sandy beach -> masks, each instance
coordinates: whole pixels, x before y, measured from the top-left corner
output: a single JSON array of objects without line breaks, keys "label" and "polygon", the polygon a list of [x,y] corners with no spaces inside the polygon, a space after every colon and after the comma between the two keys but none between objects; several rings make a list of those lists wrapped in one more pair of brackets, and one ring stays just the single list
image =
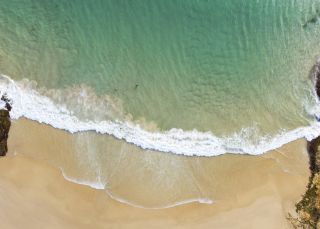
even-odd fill
[{"label": "sandy beach", "polygon": [[[97,190],[86,186],[73,183],[66,180],[59,169],[50,162],[37,158],[37,154],[55,147],[49,136],[54,134],[67,141],[69,134],[35,122],[23,119],[13,122],[9,140],[9,154],[0,160],[0,214],[1,228],[150,228],[269,228],[291,228],[286,218],[289,212],[294,214],[294,205],[304,192],[309,177],[308,164],[308,157],[306,153],[304,140],[299,140],[286,145],[277,150],[255,157],[249,156],[229,155],[208,159],[211,165],[215,159],[221,164],[225,163],[220,172],[224,183],[220,182],[212,193],[215,198],[213,204],[192,203],[165,209],[144,209],[130,206],[110,198],[104,190]],[[30,151],[39,151],[36,155]]]}]

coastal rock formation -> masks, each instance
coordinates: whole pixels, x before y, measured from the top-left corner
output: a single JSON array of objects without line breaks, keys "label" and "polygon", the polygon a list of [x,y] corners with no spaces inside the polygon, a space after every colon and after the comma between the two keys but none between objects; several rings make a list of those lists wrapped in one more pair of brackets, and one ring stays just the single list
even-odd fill
[{"label": "coastal rock formation", "polygon": [[7,146],[8,132],[9,134],[10,124],[11,126],[9,111],[5,109],[1,109],[3,110],[0,110],[0,156],[5,156],[8,150]]},{"label": "coastal rock formation", "polygon": [[314,66],[311,72],[311,78],[314,83],[315,90],[318,97],[319,99],[320,97],[320,60],[318,60],[316,64]]},{"label": "coastal rock formation", "polygon": [[8,150],[7,143],[8,135],[11,124],[9,111],[10,113],[11,109],[11,103],[9,99],[8,99],[6,95],[1,96],[1,100],[4,104],[4,106],[1,110],[0,108],[0,156],[5,156]]},{"label": "coastal rock formation", "polygon": [[309,229],[313,228],[316,229],[320,228],[320,136],[315,139],[309,142],[307,146],[308,151],[310,160],[310,168],[311,174],[309,178],[309,181],[306,192],[303,196],[301,201],[296,204],[296,211],[298,214],[298,219],[292,221],[295,228],[300,228]]},{"label": "coastal rock formation", "polygon": [[[298,218],[294,219],[291,217],[289,217],[294,227],[294,228],[313,229],[320,229],[320,136],[307,143],[307,148],[309,156],[309,166],[311,174],[309,178],[309,182],[307,186],[307,189],[300,202],[296,203],[296,211],[298,215]],[[313,68],[311,76],[313,81],[314,81],[315,91],[319,99],[320,97],[320,61],[318,61]],[[319,121],[319,117],[316,117],[318,121]]]}]

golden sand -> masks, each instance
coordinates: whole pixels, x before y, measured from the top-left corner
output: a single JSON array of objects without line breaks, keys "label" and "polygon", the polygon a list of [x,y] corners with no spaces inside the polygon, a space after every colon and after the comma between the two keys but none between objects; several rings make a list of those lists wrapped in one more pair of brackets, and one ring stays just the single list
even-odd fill
[{"label": "golden sand", "polygon": [[[177,163],[182,161],[195,171],[191,172],[196,183],[183,182],[174,185],[181,185],[190,198],[196,193],[192,189],[195,183],[203,195],[213,200],[214,204],[206,204],[192,203],[165,209],[152,210],[133,207],[111,199],[104,190],[97,190],[86,186],[73,183],[66,180],[57,166],[65,166],[72,162],[74,153],[70,147],[71,135],[63,131],[22,119],[13,123],[9,139],[9,152],[7,157],[0,159],[0,216],[1,228],[247,228],[291,228],[286,218],[288,212],[294,213],[294,205],[304,192],[309,177],[308,162],[304,140],[299,140],[286,145],[277,150],[258,156],[225,155],[213,158],[190,158],[166,154],[165,159],[171,159]],[[148,175],[140,179],[136,179],[134,184],[126,180],[128,174],[114,172],[113,176],[110,182],[111,187],[109,191],[127,199],[136,200],[143,196],[162,199],[165,195],[147,189],[149,181]],[[152,156],[161,162],[163,155],[159,153]],[[70,174],[78,172],[76,168],[67,168]],[[139,158],[128,158],[135,166]],[[177,192],[174,197],[183,196],[183,192]],[[194,160],[201,166],[202,171],[196,166]],[[123,181],[115,184],[118,179]],[[128,169],[127,173],[134,172]],[[141,152],[141,157],[146,156]],[[125,171],[125,166],[120,168]],[[182,180],[187,178],[180,176]],[[158,179],[170,179],[160,177]],[[141,182],[145,179],[145,185]]]}]

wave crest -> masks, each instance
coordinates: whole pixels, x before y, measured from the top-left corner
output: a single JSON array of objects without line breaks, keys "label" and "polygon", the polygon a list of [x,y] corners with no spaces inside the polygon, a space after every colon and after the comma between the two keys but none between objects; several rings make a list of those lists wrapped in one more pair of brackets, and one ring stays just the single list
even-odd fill
[{"label": "wave crest", "polygon": [[[147,149],[189,156],[215,156],[227,153],[257,155],[279,147],[287,143],[300,138],[305,138],[311,140],[320,134],[320,124],[315,121],[309,126],[302,127],[289,131],[284,130],[273,136],[263,136],[253,143],[249,136],[254,134],[255,128],[244,128],[241,131],[230,136],[218,137],[211,132],[200,132],[196,130],[188,131],[174,128],[168,131],[156,132],[151,132],[144,129],[139,125],[125,119],[107,119],[99,121],[91,119],[82,120],[66,107],[58,104],[61,99],[61,92],[53,90],[38,89],[35,85],[31,85],[23,81],[15,82],[9,76],[1,75],[0,80],[0,90],[1,94],[6,93],[13,103],[13,108],[11,112],[11,118],[16,119],[23,117],[50,125],[56,128],[68,131],[72,133],[84,131],[94,131],[101,134],[107,134],[126,141],[142,148]],[[114,109],[118,106],[106,106],[105,109],[109,109],[107,113],[112,117],[121,114],[120,110]],[[111,101],[110,97],[105,97],[106,102],[99,105],[104,106]],[[90,97],[96,98],[94,92],[90,91]],[[74,96],[81,91],[81,86]]]}]

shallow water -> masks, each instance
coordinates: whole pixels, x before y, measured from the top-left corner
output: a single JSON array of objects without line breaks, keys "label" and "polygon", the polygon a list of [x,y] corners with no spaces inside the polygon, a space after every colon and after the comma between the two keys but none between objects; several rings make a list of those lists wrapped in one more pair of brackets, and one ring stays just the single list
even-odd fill
[{"label": "shallow water", "polygon": [[[231,1],[134,1],[101,1],[91,2],[78,0],[65,2],[57,1],[2,1],[0,5],[0,38],[1,72],[17,79],[26,78],[37,81],[41,86],[58,89],[83,84],[89,86],[98,94],[108,95],[120,100],[125,114],[130,114],[134,120],[144,120],[164,130],[175,127],[187,130],[211,131],[218,136],[228,135],[239,132],[241,128],[255,127],[260,135],[275,134],[281,129],[292,129],[309,123],[306,107],[310,102],[308,74],[319,52],[319,21],[306,23],[319,14],[320,3],[316,1]],[[100,113],[96,119],[108,118],[109,108],[100,106]],[[74,104],[69,104],[69,109],[73,109],[81,116]],[[94,120],[94,114],[89,117]]]}]

